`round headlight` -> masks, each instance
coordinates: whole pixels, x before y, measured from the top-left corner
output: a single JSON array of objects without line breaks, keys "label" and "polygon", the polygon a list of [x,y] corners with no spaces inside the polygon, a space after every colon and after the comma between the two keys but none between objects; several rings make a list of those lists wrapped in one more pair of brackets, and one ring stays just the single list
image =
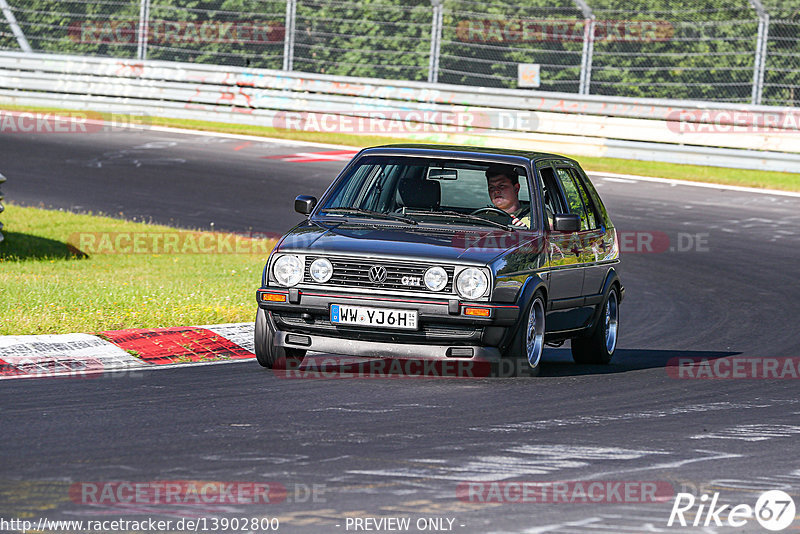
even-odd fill
[{"label": "round headlight", "polygon": [[485,273],[481,270],[474,268],[467,268],[459,273],[456,282],[456,288],[459,295],[466,299],[476,299],[482,297],[485,293],[488,287],[488,281]]},{"label": "round headlight", "polygon": [[333,269],[331,262],[325,258],[318,258],[310,265],[310,274],[313,280],[318,283],[323,283],[328,281],[332,277]]},{"label": "round headlight", "polygon": [[278,284],[286,287],[290,287],[299,283],[303,277],[303,264],[298,256],[290,255],[285,255],[278,258],[275,262],[273,268],[273,273]]},{"label": "round headlight", "polygon": [[427,288],[432,291],[441,291],[446,286],[448,278],[447,273],[442,267],[436,266],[428,269],[427,270],[424,275],[424,281]]}]

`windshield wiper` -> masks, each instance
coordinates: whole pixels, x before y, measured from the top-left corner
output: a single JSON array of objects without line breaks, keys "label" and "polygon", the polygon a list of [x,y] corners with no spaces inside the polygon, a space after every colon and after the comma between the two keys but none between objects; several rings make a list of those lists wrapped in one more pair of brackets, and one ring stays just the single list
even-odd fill
[{"label": "windshield wiper", "polygon": [[404,213],[411,213],[425,215],[453,217],[465,219],[472,221],[490,225],[512,231],[516,231],[515,227],[492,220],[475,215],[467,214],[451,210],[439,211],[409,210]]},{"label": "windshield wiper", "polygon": [[361,208],[343,207],[334,207],[320,210],[321,212],[330,213],[339,213],[346,214],[363,215],[375,218],[390,220],[395,220],[404,222],[408,224],[417,225],[419,222],[412,218],[397,214],[389,213],[384,213]]}]

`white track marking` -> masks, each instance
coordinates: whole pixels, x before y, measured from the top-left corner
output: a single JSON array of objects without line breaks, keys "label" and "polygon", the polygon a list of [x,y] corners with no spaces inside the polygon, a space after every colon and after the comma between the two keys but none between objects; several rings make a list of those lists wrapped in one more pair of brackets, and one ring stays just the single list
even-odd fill
[{"label": "white track marking", "polygon": [[798,198],[800,198],[800,192],[796,192],[748,187],[683,180],[661,178],[657,177],[644,176],[621,174],[605,172],[597,172],[585,169],[588,175],[606,179],[613,178],[623,179],[635,182],[649,182],[667,184],[675,186],[688,186],[751,193]]},{"label": "white track marking", "polygon": [[608,177],[602,177],[604,181],[620,183],[636,183],[636,181],[635,180],[619,178],[610,177],[606,176]]},{"label": "white track marking", "polygon": [[501,450],[495,455],[480,455],[470,456],[458,464],[448,459],[411,459],[403,463],[410,464],[394,469],[356,470],[346,471],[350,474],[446,480],[496,481],[505,479],[536,475],[546,475],[560,470],[585,468],[596,461],[612,461],[640,459],[653,455],[668,454],[662,451],[625,449],[610,447],[576,446],[565,445],[524,445]]},{"label": "white track marking", "polygon": [[[472,431],[487,432],[513,432],[550,429],[571,426],[599,425],[607,423],[665,417],[695,413],[701,413],[711,411],[768,408],[774,404],[716,402],[702,404],[678,406],[661,410],[647,410],[639,412],[631,412],[619,414],[610,414],[577,416],[561,419],[556,418],[552,419],[515,423],[509,423],[484,427],[471,427]],[[772,401],[784,403],[798,403],[800,399],[793,399],[786,401]]]},{"label": "white track marking", "polygon": [[611,476],[617,476],[623,473],[628,473],[655,470],[664,469],[674,469],[686,465],[699,462],[739,458],[744,455],[720,452],[716,451],[700,450],[699,449],[694,452],[710,454],[707,456],[699,458],[686,459],[656,464],[652,464],[648,466],[616,470],[593,474],[589,477],[581,477],[575,480],[600,479]]},{"label": "white track marking", "polygon": [[785,438],[800,434],[800,426],[777,424],[750,424],[746,425],[740,425],[713,432],[691,436],[691,439],[722,439],[737,440],[753,442],[769,440],[775,438]]},{"label": "white track marking", "polygon": [[555,458],[564,457],[585,460],[628,460],[640,458],[653,454],[666,454],[665,452],[648,450],[635,450],[613,447],[580,446],[560,445],[520,445],[522,446],[511,447],[508,452],[531,455],[539,455],[550,456]]}]

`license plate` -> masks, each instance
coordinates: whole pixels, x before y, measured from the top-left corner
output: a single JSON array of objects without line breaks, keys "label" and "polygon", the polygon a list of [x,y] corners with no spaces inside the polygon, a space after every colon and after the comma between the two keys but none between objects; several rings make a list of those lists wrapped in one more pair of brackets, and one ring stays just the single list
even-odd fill
[{"label": "license plate", "polygon": [[370,326],[374,327],[417,330],[417,310],[406,310],[332,304],[330,310],[330,323],[360,326]]}]

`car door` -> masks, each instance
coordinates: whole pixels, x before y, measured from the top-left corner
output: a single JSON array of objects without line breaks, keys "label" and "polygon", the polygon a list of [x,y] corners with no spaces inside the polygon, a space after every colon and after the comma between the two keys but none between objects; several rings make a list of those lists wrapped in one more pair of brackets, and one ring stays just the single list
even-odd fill
[{"label": "car door", "polygon": [[[583,273],[583,282],[581,292],[582,301],[575,305],[574,312],[570,318],[573,322],[574,327],[579,328],[585,326],[590,321],[597,296],[602,280],[597,280],[601,275],[602,266],[598,267],[597,262],[602,253],[601,249],[604,245],[604,239],[605,231],[600,217],[592,201],[580,174],[574,167],[567,165],[559,165],[556,169],[556,174],[570,213],[579,215],[581,220],[580,230],[572,235],[571,250],[577,257],[577,261]],[[590,299],[586,299],[587,294],[591,295]]]},{"label": "car door", "polygon": [[602,299],[603,286],[609,269],[609,258],[612,254],[614,246],[614,235],[612,229],[607,228],[600,208],[590,193],[586,183],[588,179],[579,169],[571,168],[569,169],[577,188],[587,216],[585,229],[582,228],[581,238],[582,242],[582,253],[581,260],[584,266],[584,273],[583,294],[586,300],[585,305],[591,305],[598,304]]},{"label": "car door", "polygon": [[546,164],[538,167],[542,191],[542,198],[545,209],[545,234],[549,265],[548,331],[569,330],[580,326],[580,309],[584,304],[583,293],[584,272],[581,258],[582,250],[580,246],[579,232],[556,232],[552,230],[552,218],[553,214],[573,213],[559,180],[556,167]]}]

